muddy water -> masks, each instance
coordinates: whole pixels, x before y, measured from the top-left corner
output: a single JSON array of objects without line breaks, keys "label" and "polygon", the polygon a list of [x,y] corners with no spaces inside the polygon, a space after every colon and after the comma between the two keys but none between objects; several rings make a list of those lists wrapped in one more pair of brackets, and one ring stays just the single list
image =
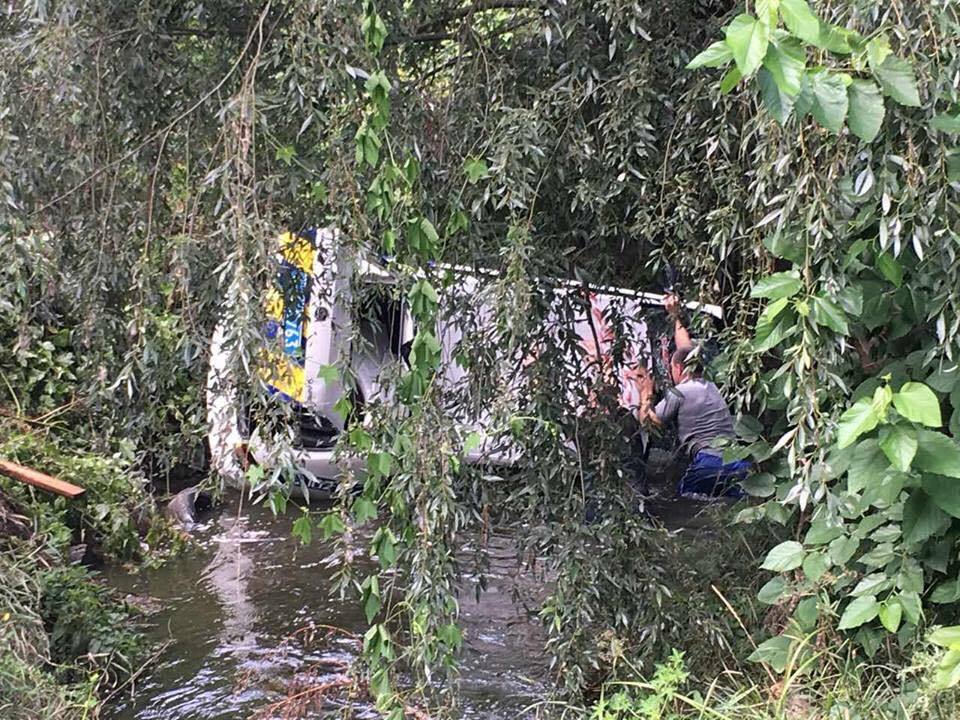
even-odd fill
[{"label": "muddy water", "polygon": [[[149,639],[169,645],[137,680],[134,691],[116,700],[108,710],[107,720],[237,720],[250,717],[296,690],[298,681],[336,679],[355,656],[357,644],[350,634],[362,634],[367,626],[357,603],[331,597],[330,545],[317,541],[303,548],[291,535],[291,516],[276,518],[263,506],[238,505],[236,500],[196,530],[197,548],[161,568],[130,575],[114,571],[108,579],[122,591],[154,599],[161,608],[150,617]],[[470,577],[465,578],[461,606],[465,638],[460,686],[462,718],[516,718],[531,714],[523,710],[545,697],[547,671],[542,653],[543,639],[536,619],[513,599],[514,577],[529,579],[529,571],[519,569],[508,538],[494,535],[488,543],[492,563],[485,573],[487,588],[477,602]],[[355,705],[356,717],[371,716],[369,706]],[[312,643],[299,642],[312,626],[316,631]]]}]

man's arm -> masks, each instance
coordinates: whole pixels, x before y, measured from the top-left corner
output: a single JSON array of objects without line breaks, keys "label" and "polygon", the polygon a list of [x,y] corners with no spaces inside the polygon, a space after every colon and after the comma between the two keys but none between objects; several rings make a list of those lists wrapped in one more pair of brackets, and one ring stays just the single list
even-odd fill
[{"label": "man's arm", "polygon": [[679,297],[673,293],[669,293],[664,298],[664,306],[668,314],[674,320],[674,338],[676,349],[692,347],[692,342],[688,330],[684,325],[681,318],[681,309]]},{"label": "man's arm", "polygon": [[644,424],[648,422],[658,427],[664,425],[651,406],[654,387],[653,379],[648,372],[644,370],[636,375],[636,380],[640,398],[640,403],[637,412],[637,419],[639,423]]}]

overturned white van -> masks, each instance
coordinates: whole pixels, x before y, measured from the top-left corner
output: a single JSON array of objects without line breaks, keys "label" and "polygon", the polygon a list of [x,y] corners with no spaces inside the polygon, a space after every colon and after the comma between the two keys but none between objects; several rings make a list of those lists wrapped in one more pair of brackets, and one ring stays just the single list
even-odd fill
[{"label": "overturned white van", "polygon": [[[336,230],[319,229],[281,235],[275,286],[265,300],[267,323],[263,336],[271,348],[259,353],[268,369],[263,378],[274,398],[291,405],[299,426],[289,435],[300,484],[325,492],[352,458],[335,456],[335,446],[347,422],[339,403],[347,391],[363,422],[363,409],[392,400],[390,385],[381,380],[404,359],[415,334],[411,314],[395,293],[381,292],[397,281],[388,262],[339,243]],[[616,343],[624,360],[615,371],[620,405],[631,411],[639,403],[635,376],[650,366],[653,352],[645,318],[652,308],[662,308],[663,294],[587,285],[567,280],[543,280],[554,298],[546,322],[579,340],[562,360],[574,364],[576,381],[588,386],[597,382],[597,369]],[[237,488],[245,485],[248,462],[272,466],[278,450],[248,426],[237,381],[231,372],[230,326],[222,321],[213,335],[206,393],[212,466],[222,479]],[[438,264],[431,270],[445,275],[435,334],[441,344],[440,382],[452,389],[468,380],[468,371],[457,361],[464,325],[453,315],[469,301],[472,323],[489,322],[491,302],[484,292],[499,276],[488,270]],[[520,460],[517,449],[489,432],[490,413],[482,409],[453,418],[466,433],[476,433],[485,440],[467,454],[466,461],[506,466]],[[348,305],[358,292],[372,298],[371,321],[357,325]],[[514,359],[504,358],[502,365],[512,369],[503,401],[509,405],[511,392],[522,384],[523,360],[518,374]],[[717,306],[688,303],[689,310],[721,318],[721,309]],[[346,364],[352,381],[349,392],[332,368]],[[586,397],[582,387],[564,389],[572,397]],[[614,331],[607,320],[612,314],[621,319]]]}]

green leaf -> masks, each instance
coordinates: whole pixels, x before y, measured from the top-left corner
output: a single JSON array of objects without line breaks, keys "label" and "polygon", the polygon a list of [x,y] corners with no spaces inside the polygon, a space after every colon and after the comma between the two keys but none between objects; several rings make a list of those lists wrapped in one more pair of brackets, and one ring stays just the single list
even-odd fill
[{"label": "green leaf", "polygon": [[870,143],[878,136],[885,116],[885,105],[879,89],[873,81],[856,79],[847,89],[849,108],[848,126],[851,132],[865,142]]},{"label": "green leaf", "polygon": [[793,111],[794,103],[792,98],[781,90],[771,74],[766,68],[762,68],[757,75],[757,82],[760,88],[762,102],[764,106],[771,115],[781,126],[785,124]]},{"label": "green leaf", "polygon": [[939,508],[955,518],[960,518],[960,482],[957,478],[940,475],[924,475],[922,482],[923,490],[928,494]]},{"label": "green leaf", "polygon": [[880,434],[879,445],[893,467],[903,472],[908,472],[918,447],[918,441],[912,429],[898,425],[894,425],[883,429]]},{"label": "green leaf", "polygon": [[838,630],[844,630],[856,628],[876,618],[879,612],[879,605],[875,596],[870,595],[854,599],[848,604],[841,617],[838,626]]},{"label": "green leaf", "polygon": [[841,77],[837,74],[824,71],[811,75],[810,84],[813,95],[813,103],[810,111],[818,122],[824,127],[838,134],[842,128],[848,112],[849,104],[846,85]]},{"label": "green leaf", "polygon": [[921,429],[918,433],[919,444],[913,466],[923,471],[955,478],[960,478],[960,447],[950,438],[940,433]]},{"label": "green leaf", "polygon": [[960,577],[952,580],[942,582],[934,589],[930,595],[930,601],[935,604],[951,604],[960,600]]},{"label": "green leaf", "polygon": [[377,516],[377,509],[375,504],[367,498],[361,496],[356,499],[352,506],[352,511],[356,522],[361,525],[367,521]]},{"label": "green leaf", "polygon": [[888,470],[890,466],[889,460],[881,450],[877,440],[871,438],[860,442],[853,451],[848,472],[848,491],[852,493],[858,493],[872,483],[878,482]]},{"label": "green leaf", "polygon": [[937,629],[929,635],[928,640],[932,643],[941,647],[952,648],[956,648],[960,647],[960,626],[949,626]]},{"label": "green leaf", "polygon": [[949,521],[948,517],[931,499],[922,489],[914,489],[903,508],[902,527],[904,542],[914,544],[924,542],[932,536],[939,533]]},{"label": "green leaf", "polygon": [[897,287],[901,287],[903,279],[903,269],[895,259],[887,253],[880,253],[876,259],[876,266],[881,275]]},{"label": "green leaf", "polygon": [[805,552],[803,546],[799,543],[795,541],[786,541],[776,546],[770,550],[761,566],[764,569],[776,572],[783,572],[795,569],[801,566],[805,556]]},{"label": "green leaf", "polygon": [[836,332],[842,335],[847,335],[849,331],[846,317],[842,309],[825,297],[815,296],[812,300],[812,318],[819,325],[827,327]]},{"label": "green leaf", "polygon": [[942,420],[939,401],[933,391],[923,383],[915,382],[906,382],[893,397],[893,403],[898,412],[907,419],[930,427],[939,428],[942,424]]},{"label": "green leaf", "polygon": [[820,36],[820,21],[811,9],[806,0],[781,0],[780,7],[780,14],[786,26],[793,35],[811,44],[817,44]]},{"label": "green leaf", "polygon": [[960,133],[960,113],[950,114],[937,114],[931,121],[930,126],[936,130],[948,134],[954,135]]},{"label": "green leaf", "polygon": [[881,604],[878,612],[881,623],[888,632],[895,633],[898,631],[901,621],[903,608],[895,598]]},{"label": "green leaf", "polygon": [[475,184],[481,179],[487,177],[488,173],[488,167],[484,159],[471,157],[464,162],[464,168],[469,184]]},{"label": "green leaf", "polygon": [[778,317],[788,305],[790,301],[789,298],[781,298],[770,303],[764,310],[758,319],[756,329],[756,333],[757,337],[766,337],[773,328],[774,323]]},{"label": "green leaf", "polygon": [[733,54],[728,44],[724,41],[717,41],[696,56],[687,64],[686,69],[691,70],[697,69],[705,67],[710,68],[714,68],[721,67],[733,60]]},{"label": "green leaf", "polygon": [[842,523],[830,523],[821,516],[812,522],[804,538],[804,543],[808,545],[821,545],[829,543],[844,534],[845,529]]},{"label": "green leaf", "polygon": [[768,70],[780,91],[787,96],[794,97],[800,92],[802,79],[806,62],[806,53],[800,42],[791,38],[780,41],[774,40],[770,44],[763,62],[764,67]]},{"label": "green leaf", "polygon": [[919,594],[916,592],[902,592],[897,595],[908,621],[914,624],[919,624],[923,617],[922,604]]},{"label": "green leaf", "polygon": [[844,55],[849,54],[853,51],[853,45],[859,40],[859,35],[854,31],[835,25],[822,22],[821,21],[817,40],[813,43],[822,49],[835,53]]},{"label": "green leaf", "polygon": [[740,14],[726,27],[726,42],[730,49],[737,66],[742,76],[748,77],[758,70],[767,52],[770,36],[770,28],[747,14]]},{"label": "green leaf", "polygon": [[778,299],[792,297],[803,287],[798,270],[792,270],[784,272],[776,273],[758,280],[754,285],[751,291],[751,298],[759,298]]},{"label": "green leaf", "polygon": [[786,582],[784,578],[778,575],[769,580],[760,590],[757,597],[759,602],[769,605],[775,604],[783,594],[786,589]]},{"label": "green leaf", "polygon": [[743,77],[738,67],[733,67],[725,73],[720,83],[720,91],[724,96],[734,89]]},{"label": "green leaf", "polygon": [[822,552],[814,552],[807,555],[804,559],[802,566],[804,574],[810,581],[815,583],[819,581],[829,567],[829,561],[827,555]]},{"label": "green leaf", "polygon": [[847,564],[859,548],[860,542],[857,538],[851,537],[841,537],[831,542],[828,548],[830,558],[834,565],[843,566]]},{"label": "green leaf", "polygon": [[867,44],[866,51],[869,66],[874,71],[881,66],[884,61],[892,52],[887,34],[882,34],[870,40]]},{"label": "green leaf", "polygon": [[908,107],[919,107],[921,103],[919,97],[916,79],[912,65],[908,62],[892,54],[887,56],[881,64],[873,69],[874,73],[885,95],[889,97],[899,104]]},{"label": "green leaf", "polygon": [[769,665],[778,673],[783,672],[789,659],[789,654],[792,642],[789,637],[781,636],[777,636],[766,641],[760,644],[752,654],[747,658],[749,662],[765,663]]},{"label": "green leaf", "polygon": [[307,545],[311,542],[313,526],[309,514],[305,511],[293,524],[290,534],[299,539],[302,545]]},{"label": "green leaf", "polygon": [[840,416],[837,432],[838,447],[842,449],[849,446],[860,436],[873,430],[878,424],[881,417],[874,405],[872,399],[862,398]]}]

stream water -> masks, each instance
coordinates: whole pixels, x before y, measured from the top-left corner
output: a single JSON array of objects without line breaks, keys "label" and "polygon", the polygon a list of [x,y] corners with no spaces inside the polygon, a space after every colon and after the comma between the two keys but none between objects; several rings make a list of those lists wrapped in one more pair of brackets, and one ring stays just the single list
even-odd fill
[{"label": "stream water", "polygon": [[[116,569],[108,572],[108,581],[123,592],[152,599],[159,608],[149,619],[148,639],[168,645],[138,678],[132,690],[112,702],[107,714],[108,720],[238,720],[256,715],[297,689],[297,682],[319,682],[340,676],[356,655],[357,641],[350,636],[363,633],[367,626],[358,603],[331,597],[330,545],[317,540],[304,547],[291,534],[292,513],[277,518],[263,506],[240,505],[236,497],[195,531],[196,547],[160,568],[128,574]],[[491,563],[485,577],[488,587],[477,602],[468,577],[460,601],[465,640],[459,693],[463,718],[515,718],[527,716],[525,709],[546,696],[542,632],[534,616],[513,599],[514,578],[521,573],[509,538],[494,534],[488,541]],[[358,718],[373,716],[363,702],[353,705]],[[313,642],[300,641],[314,629]],[[322,710],[309,717],[325,717]]]}]

